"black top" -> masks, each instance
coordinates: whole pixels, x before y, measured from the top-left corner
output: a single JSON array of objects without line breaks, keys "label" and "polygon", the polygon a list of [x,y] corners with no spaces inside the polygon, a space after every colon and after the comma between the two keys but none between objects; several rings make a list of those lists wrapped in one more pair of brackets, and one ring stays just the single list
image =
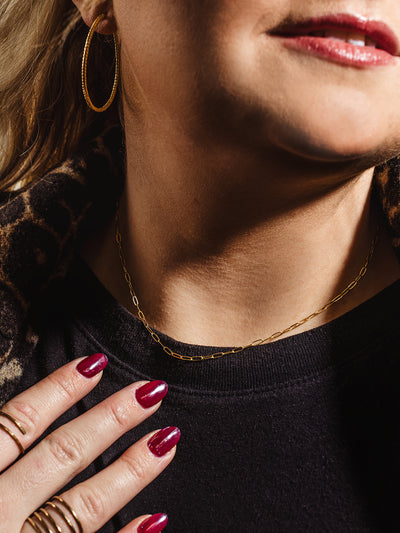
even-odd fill
[{"label": "black top", "polygon": [[[400,472],[399,390],[400,360],[398,353],[400,314],[400,280],[357,308],[324,326],[217,360],[194,362],[179,361],[167,355],[151,339],[140,322],[110,295],[82,260],[76,259],[67,279],[47,293],[40,310],[34,309],[40,341],[26,370],[20,388],[26,388],[59,366],[77,357],[103,351],[109,357],[109,364],[99,385],[57,422],[56,426],[76,416],[119,389],[137,380],[163,379],[169,384],[169,391],[160,408],[154,415],[120,439],[73,482],[82,480],[107,465],[147,432],[169,425],[177,425],[183,432],[175,458],[163,473],[100,531],[113,533],[135,517],[144,513],[166,512],[169,517],[168,531],[178,533],[205,533],[396,532],[400,531],[398,504]],[[178,352],[193,355],[207,354],[215,348],[183,344],[160,334],[167,345]]]}]

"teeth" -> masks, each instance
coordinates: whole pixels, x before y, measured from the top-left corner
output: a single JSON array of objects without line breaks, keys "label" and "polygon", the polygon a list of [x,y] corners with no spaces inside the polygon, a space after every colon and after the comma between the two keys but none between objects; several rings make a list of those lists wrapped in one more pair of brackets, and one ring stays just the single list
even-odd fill
[{"label": "teeth", "polygon": [[377,44],[374,40],[367,36],[361,34],[353,33],[343,30],[328,29],[326,30],[321,30],[310,32],[310,35],[320,37],[344,41],[355,46],[363,47],[366,46],[377,48]]},{"label": "teeth", "polygon": [[365,38],[359,39],[351,38],[347,38],[346,41],[347,42],[351,44],[356,46],[360,46],[364,47],[366,45],[365,40]]}]

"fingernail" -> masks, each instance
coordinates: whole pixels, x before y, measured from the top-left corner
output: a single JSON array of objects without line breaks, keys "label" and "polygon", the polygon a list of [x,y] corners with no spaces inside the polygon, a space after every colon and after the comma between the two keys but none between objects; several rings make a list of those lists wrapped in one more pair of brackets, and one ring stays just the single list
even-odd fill
[{"label": "fingernail", "polygon": [[107,356],[101,353],[97,353],[83,359],[76,367],[79,373],[85,377],[90,378],[94,376],[103,370],[106,366],[108,362]]},{"label": "fingernail", "polygon": [[145,520],[138,528],[138,533],[159,533],[164,529],[168,522],[168,516],[163,513],[159,513],[153,515]]},{"label": "fingernail", "polygon": [[155,455],[159,457],[164,455],[174,447],[178,442],[180,438],[181,434],[180,430],[176,427],[172,426],[168,426],[160,430],[150,438],[148,442],[148,446],[151,452]]},{"label": "fingernail", "polygon": [[148,408],[156,404],[164,398],[167,393],[168,389],[167,383],[161,380],[154,380],[144,385],[137,389],[135,395],[137,400],[142,407]]}]

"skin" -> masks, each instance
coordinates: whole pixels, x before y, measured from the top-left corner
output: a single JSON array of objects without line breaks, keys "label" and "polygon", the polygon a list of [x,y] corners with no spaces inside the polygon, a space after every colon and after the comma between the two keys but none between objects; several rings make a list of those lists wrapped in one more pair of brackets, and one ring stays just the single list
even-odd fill
[{"label": "skin", "polygon": [[[355,278],[365,259],[378,222],[369,201],[373,167],[400,152],[400,59],[386,67],[354,68],[286,49],[267,33],[286,19],[313,16],[334,12],[350,12],[388,22],[400,38],[400,4],[394,0],[358,3],[290,0],[200,0],[192,3],[185,0],[115,0],[112,4],[75,1],[89,27],[99,13],[106,12],[107,18],[98,29],[102,34],[117,31],[121,47],[122,80],[127,154],[127,183],[121,202],[122,230],[128,265],[141,306],[151,324],[168,335],[188,343],[229,346],[239,345],[280,330],[324,305]],[[360,304],[400,277],[400,270],[384,232],[366,278],[343,300],[295,332],[321,325]],[[134,313],[113,240],[113,220],[82,248],[82,254],[108,290]]]},{"label": "skin", "polygon": [[[376,216],[370,203],[370,188],[374,166],[400,152],[400,64],[360,70],[284,49],[265,33],[287,18],[358,9],[358,14],[388,21],[400,38],[400,5],[397,0],[361,2],[302,0],[116,0],[112,3],[74,0],[89,27],[100,13],[108,14],[97,30],[105,34],[117,31],[121,46],[123,96],[127,152],[127,181],[121,204],[122,229],[128,267],[134,278],[135,287],[150,323],[164,332],[185,342],[215,345],[240,344],[283,328],[321,306],[353,279],[363,263],[376,229]],[[19,450],[4,430],[0,434],[0,514],[6,531],[33,531],[23,520],[60,489],[116,439],[156,411],[160,404],[145,410],[135,400],[135,392],[144,382],[132,384],[54,432],[16,462]],[[152,433],[131,446],[112,466],[62,495],[76,511],[86,532],[95,531],[165,468],[173,458],[175,449],[158,459],[145,446]],[[89,380],[77,373],[75,360],[3,406],[2,410],[16,417],[28,431],[20,439],[25,448],[30,447],[45,429],[98,383],[101,374]],[[350,295],[301,329],[320,325],[357,306],[400,277],[400,270],[387,237],[383,233],[367,275]],[[132,309],[120,268],[111,221],[81,249],[83,255],[105,286],[127,307]],[[144,515],[124,527],[121,533],[135,532]],[[12,430],[8,420],[1,420]]]},{"label": "skin", "polygon": [[[2,411],[13,417],[21,424],[25,431],[23,436],[8,419],[1,417],[1,423],[17,436],[27,453],[21,457],[15,443],[6,432],[0,430],[0,497],[1,531],[29,533],[35,530],[25,520],[56,494],[62,497],[76,513],[86,533],[96,532],[119,510],[168,466],[175,454],[176,446],[161,457],[154,456],[147,446],[147,442],[157,431],[151,432],[129,447],[120,458],[96,475],[60,494],[62,488],[117,439],[157,411],[162,402],[144,409],[136,399],[135,392],[148,382],[136,382],[112,395],[82,415],[59,427],[38,444],[34,443],[49,425],[91,391],[101,380],[102,372],[91,378],[84,377],[76,370],[83,357],[58,369],[41,381],[12,399],[2,407]],[[121,529],[118,533],[133,533],[138,531],[138,527],[151,515],[147,514],[136,518]],[[48,511],[62,531],[66,531],[66,523],[48,506]],[[71,523],[75,524],[73,516],[63,509]]]}]

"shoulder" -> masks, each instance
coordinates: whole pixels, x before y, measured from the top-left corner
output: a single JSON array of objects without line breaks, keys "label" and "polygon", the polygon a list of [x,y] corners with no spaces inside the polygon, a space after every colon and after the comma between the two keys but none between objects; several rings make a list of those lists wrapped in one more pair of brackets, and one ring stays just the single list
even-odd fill
[{"label": "shoulder", "polygon": [[374,172],[373,189],[373,193],[378,211],[381,215],[384,224],[391,239],[394,250],[400,262],[400,155],[376,167]]},{"label": "shoulder", "polygon": [[55,278],[62,278],[67,271],[78,242],[99,225],[114,211],[116,200],[123,186],[123,177],[120,133],[111,131],[93,140],[89,144],[49,171],[35,183],[18,192],[0,193],[0,401],[8,381],[19,378],[23,367],[22,360],[33,348],[37,340],[27,322],[28,312],[33,302],[40,297],[45,287]]},{"label": "shoulder", "polygon": [[71,257],[76,241],[100,223],[113,210],[122,185],[121,137],[115,129],[93,140],[89,144],[49,171],[40,179],[30,186],[17,193],[3,193],[0,197],[0,281],[9,285],[19,297],[24,305],[28,305],[52,276],[60,274]]}]

